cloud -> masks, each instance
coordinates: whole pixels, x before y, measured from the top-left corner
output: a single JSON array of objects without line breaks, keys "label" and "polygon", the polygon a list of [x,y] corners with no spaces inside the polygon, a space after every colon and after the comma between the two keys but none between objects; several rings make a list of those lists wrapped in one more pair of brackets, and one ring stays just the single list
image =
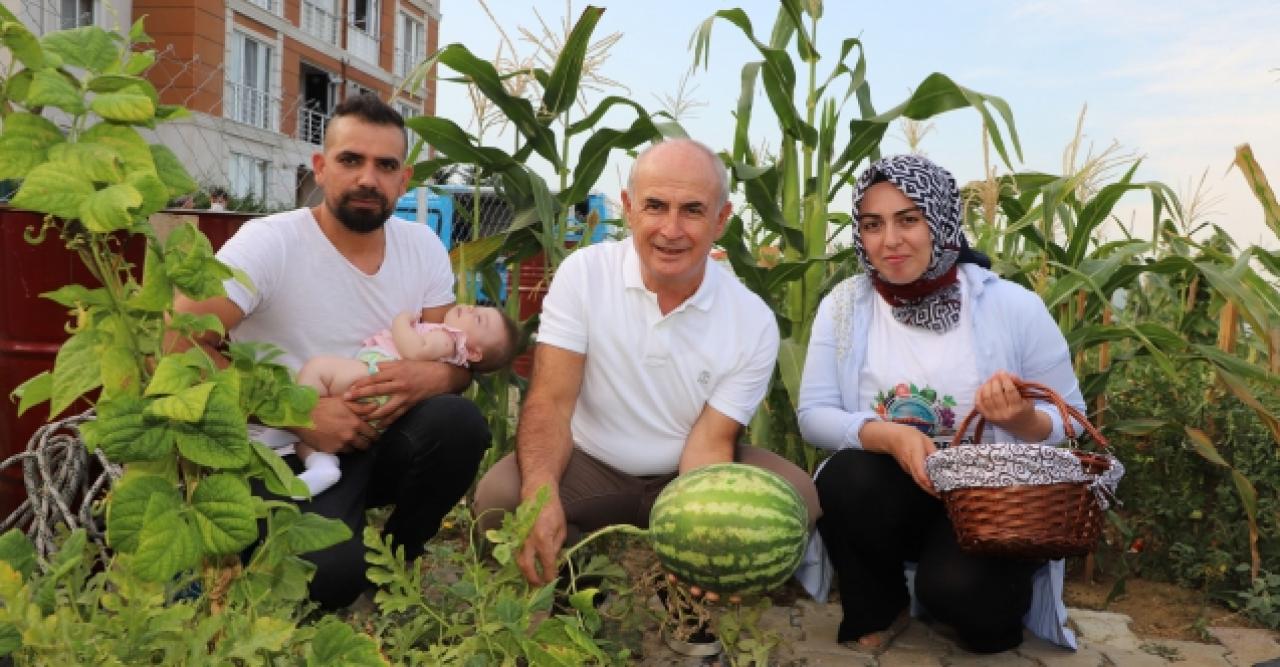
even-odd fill
[{"label": "cloud", "polygon": [[1011,23],[1024,25],[1029,21],[1052,24],[1060,32],[1078,31],[1084,34],[1130,35],[1166,32],[1188,22],[1186,13],[1163,2],[1156,11],[1152,9],[1151,3],[1128,0],[1076,0],[1072,2],[1063,2],[1059,0],[1036,0],[1031,2],[1017,2],[1008,14]]},{"label": "cloud", "polygon": [[1274,84],[1274,72],[1270,71],[1278,59],[1274,47],[1274,35],[1235,35],[1229,48],[1219,44],[1182,43],[1173,48],[1167,48],[1149,52],[1145,60],[1134,62],[1103,72],[1104,77],[1144,81],[1137,90],[1149,94],[1190,95],[1204,95],[1258,91]]}]

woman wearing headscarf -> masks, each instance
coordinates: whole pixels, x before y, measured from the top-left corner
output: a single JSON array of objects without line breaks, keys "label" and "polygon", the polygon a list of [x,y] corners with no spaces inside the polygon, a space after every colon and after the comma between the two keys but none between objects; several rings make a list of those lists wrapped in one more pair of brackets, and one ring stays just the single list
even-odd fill
[{"label": "woman wearing headscarf", "polygon": [[1055,408],[1023,398],[1013,382],[1020,379],[1046,384],[1079,409],[1084,407],[1066,342],[1039,296],[990,272],[990,260],[970,248],[962,230],[960,195],[952,174],[921,156],[904,155],[881,158],[860,175],[855,184],[853,244],[864,272],[839,284],[820,304],[813,326],[798,404],[799,429],[809,444],[836,451],[818,471],[816,482],[824,514],[817,525],[829,559],[810,557],[799,576],[809,589],[824,600],[832,565],[837,576],[843,615],[837,640],[853,648],[872,653],[883,651],[915,614],[950,625],[966,649],[987,654],[1019,646],[1024,623],[1036,634],[1074,649],[1061,598],[1062,564],[973,556],[960,551],[942,504],[925,471],[924,458],[951,441],[957,421],[974,408],[990,423],[983,438],[992,442],[1058,443],[1064,439],[1063,421]]}]

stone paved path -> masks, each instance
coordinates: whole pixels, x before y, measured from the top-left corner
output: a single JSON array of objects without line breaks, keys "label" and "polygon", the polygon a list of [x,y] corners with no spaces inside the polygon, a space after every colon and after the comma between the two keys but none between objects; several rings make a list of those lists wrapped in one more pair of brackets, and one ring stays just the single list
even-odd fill
[{"label": "stone paved path", "polygon": [[[1130,631],[1130,618],[1122,614],[1073,609],[1069,613],[1080,640],[1080,651],[1071,652],[1030,636],[1019,649],[995,655],[975,655],[967,652],[923,622],[915,621],[897,638],[889,650],[877,657],[865,656],[836,644],[835,637],[840,617],[839,605],[800,600],[793,605],[770,608],[760,623],[762,627],[781,636],[783,644],[772,652],[770,667],[958,667],[962,666],[1025,667],[1139,667],[1173,665],[1180,667],[1250,667],[1261,664],[1271,667],[1280,667],[1280,637],[1271,631],[1231,628],[1209,628],[1209,632],[1219,643],[1207,643],[1139,638]],[[647,635],[643,657],[636,662],[643,667],[695,667],[728,663],[679,656],[665,647],[655,630]]]}]

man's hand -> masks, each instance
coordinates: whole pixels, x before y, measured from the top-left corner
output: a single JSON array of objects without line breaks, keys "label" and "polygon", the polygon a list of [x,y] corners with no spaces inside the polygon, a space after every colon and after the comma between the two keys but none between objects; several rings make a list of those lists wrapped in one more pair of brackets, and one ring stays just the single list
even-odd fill
[{"label": "man's hand", "polygon": [[353,383],[343,397],[350,402],[386,396],[386,402],[377,406],[367,416],[368,420],[376,423],[384,429],[420,401],[443,392],[440,386],[440,367],[449,365],[436,362],[422,362],[398,360],[379,362],[377,373],[362,378]]},{"label": "man's hand", "polygon": [[311,415],[314,427],[307,429],[296,429],[295,432],[304,443],[317,450],[332,453],[367,449],[380,434],[367,421],[369,414],[373,412],[375,405],[349,402],[335,397],[322,397],[318,401]]},{"label": "man's hand", "polygon": [[560,550],[566,538],[566,521],[565,514],[557,493],[553,492],[539,514],[516,559],[518,567],[527,580],[534,585],[544,585],[554,580],[558,574],[555,564]]},{"label": "man's hand", "polygon": [[925,459],[937,450],[933,440],[917,429],[909,425],[880,421],[869,421],[863,426],[860,436],[865,450],[889,453],[923,490],[934,496],[938,495],[929,478],[925,466]]}]

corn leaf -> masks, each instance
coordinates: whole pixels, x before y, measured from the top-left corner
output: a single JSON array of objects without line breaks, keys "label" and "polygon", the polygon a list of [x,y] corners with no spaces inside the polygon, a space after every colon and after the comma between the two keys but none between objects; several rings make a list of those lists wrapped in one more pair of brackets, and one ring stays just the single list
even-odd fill
[{"label": "corn leaf", "polygon": [[569,109],[577,97],[582,74],[583,63],[590,46],[590,38],[605,9],[588,5],[573,26],[561,49],[546,83],[542,102],[543,112],[553,115],[558,115]]}]

